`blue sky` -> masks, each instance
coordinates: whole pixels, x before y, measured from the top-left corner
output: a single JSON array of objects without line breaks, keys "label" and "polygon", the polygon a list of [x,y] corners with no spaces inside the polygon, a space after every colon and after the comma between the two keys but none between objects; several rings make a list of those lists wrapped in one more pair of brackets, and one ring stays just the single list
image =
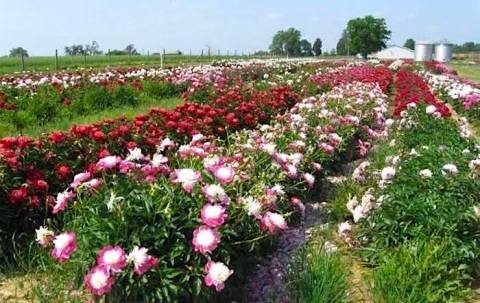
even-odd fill
[{"label": "blue sky", "polygon": [[56,47],[63,52],[63,46],[79,43],[85,44],[93,40],[98,41],[102,49],[124,48],[128,43],[134,43],[139,51],[178,50],[189,53],[190,48],[195,54],[209,45],[214,49],[247,52],[267,48],[275,31],[293,26],[301,30],[304,37],[311,40],[319,36],[324,42],[324,51],[334,47],[347,21],[351,18],[371,14],[378,17],[384,17],[393,33],[390,44],[402,44],[409,37],[419,40],[437,40],[445,38],[457,43],[475,40],[480,43],[480,0],[425,0],[382,1],[378,0],[299,0],[295,1],[279,0],[204,0],[200,1],[186,0],[75,0],[0,0],[0,55],[8,54],[9,49],[21,45],[34,55],[52,55]]}]

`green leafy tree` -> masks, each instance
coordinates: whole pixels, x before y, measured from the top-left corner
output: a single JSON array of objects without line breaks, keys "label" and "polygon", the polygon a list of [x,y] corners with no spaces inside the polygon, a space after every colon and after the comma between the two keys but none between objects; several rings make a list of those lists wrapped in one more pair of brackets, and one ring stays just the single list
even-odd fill
[{"label": "green leafy tree", "polygon": [[131,44],[127,45],[125,49],[125,53],[129,55],[139,55],[139,54],[136,49],[134,45],[135,44]]},{"label": "green leafy tree", "polygon": [[319,38],[317,38],[314,42],[313,47],[313,51],[316,57],[322,54],[322,40]]},{"label": "green leafy tree", "polygon": [[300,41],[301,53],[302,56],[312,56],[313,54],[312,50],[312,46],[310,42],[308,40],[304,39]]},{"label": "green leafy tree", "polygon": [[348,51],[347,50],[347,34],[346,30],[343,30],[342,35],[341,37],[337,43],[336,50],[336,54],[342,56],[347,55]]},{"label": "green leafy tree", "polygon": [[407,39],[404,45],[404,47],[414,50],[415,48],[415,40],[414,40],[410,38],[411,39]]},{"label": "green leafy tree", "polygon": [[348,40],[348,45],[352,54],[361,54],[365,59],[368,54],[378,51],[386,47],[386,43],[390,38],[392,32],[388,29],[384,18],[376,18],[369,15],[365,17],[353,19],[349,21],[347,26]]},{"label": "green leafy tree", "polygon": [[12,49],[11,48],[9,56],[12,57],[21,57],[22,55],[26,57],[28,57],[29,56],[27,50],[21,47],[17,47]]},{"label": "green leafy tree", "polygon": [[294,28],[290,28],[285,31],[282,30],[277,32],[273,38],[271,44],[269,48],[272,53],[293,56],[300,56],[302,52],[301,49],[301,32]]}]

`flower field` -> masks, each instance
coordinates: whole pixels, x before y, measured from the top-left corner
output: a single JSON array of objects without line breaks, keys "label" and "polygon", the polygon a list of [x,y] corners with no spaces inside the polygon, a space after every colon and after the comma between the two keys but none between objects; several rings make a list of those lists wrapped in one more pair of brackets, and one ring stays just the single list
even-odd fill
[{"label": "flower field", "polygon": [[[211,65],[165,69],[125,69],[2,76],[0,80],[0,117],[20,133],[25,124],[40,124],[128,104],[139,105],[146,95],[161,99],[180,95],[183,101],[171,110],[157,106],[130,119],[125,117],[107,118],[92,124],[72,125],[69,130],[54,130],[35,138],[22,135],[0,138],[0,208],[1,272],[38,275],[27,298],[42,301],[99,302],[252,302],[247,285],[259,260],[282,247],[278,237],[292,228],[302,226],[320,201],[326,215],[316,221],[306,243],[294,252],[280,277],[286,288],[267,299],[273,302],[345,302],[356,300],[379,302],[457,302],[474,296],[470,286],[477,279],[480,212],[480,150],[477,132],[480,91],[435,62],[423,66],[410,63],[372,62],[349,63],[308,60],[218,62]],[[360,292],[346,262],[362,262],[360,274],[365,290]]]}]

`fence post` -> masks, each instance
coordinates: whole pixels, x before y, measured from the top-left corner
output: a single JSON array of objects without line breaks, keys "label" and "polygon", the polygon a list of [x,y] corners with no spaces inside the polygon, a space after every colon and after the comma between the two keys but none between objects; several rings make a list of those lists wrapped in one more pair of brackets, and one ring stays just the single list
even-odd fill
[{"label": "fence post", "polygon": [[108,56],[109,66],[113,65],[112,64],[111,59],[111,51],[112,50],[108,49]]},{"label": "fence post", "polygon": [[84,66],[86,69],[87,65],[87,55],[84,51]]},{"label": "fence post", "polygon": [[58,51],[59,50],[55,49],[55,70],[57,71],[59,67],[58,62]]},{"label": "fence post", "polygon": [[162,52],[160,55],[160,68],[163,69],[164,54]]},{"label": "fence post", "polygon": [[25,66],[24,55],[22,52],[21,56],[22,70],[23,71],[25,71]]}]

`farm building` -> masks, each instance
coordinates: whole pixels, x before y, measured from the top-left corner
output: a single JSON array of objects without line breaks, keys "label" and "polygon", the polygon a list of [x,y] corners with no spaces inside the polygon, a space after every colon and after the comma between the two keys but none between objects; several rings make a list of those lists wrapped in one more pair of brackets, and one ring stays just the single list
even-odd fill
[{"label": "farm building", "polygon": [[368,56],[369,58],[384,59],[414,59],[414,51],[408,48],[395,45],[391,45],[386,48],[375,53],[371,54]]}]

